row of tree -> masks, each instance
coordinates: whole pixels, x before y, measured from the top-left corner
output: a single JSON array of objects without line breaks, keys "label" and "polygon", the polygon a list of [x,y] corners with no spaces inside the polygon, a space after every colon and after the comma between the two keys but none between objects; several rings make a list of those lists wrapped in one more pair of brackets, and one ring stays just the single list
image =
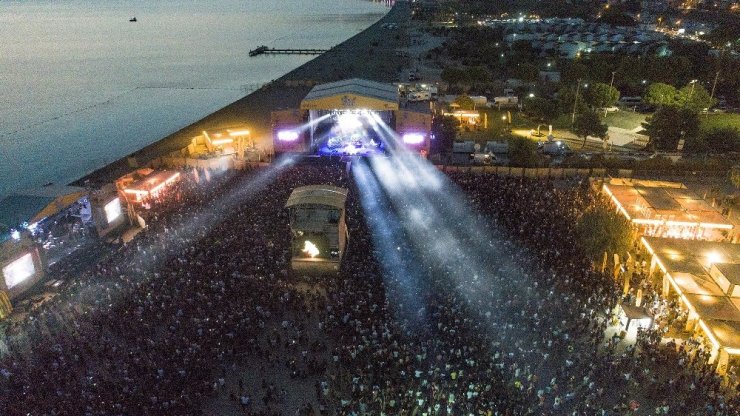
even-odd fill
[{"label": "row of tree", "polygon": [[696,82],[692,82],[680,89],[678,89],[671,85],[662,83],[655,83],[650,85],[643,96],[643,102],[656,107],[670,106],[685,109],[697,113],[703,110],[713,107],[717,101],[704,87]]},{"label": "row of tree", "polygon": [[730,126],[704,130],[700,130],[700,115],[691,108],[672,105],[659,108],[643,125],[645,133],[650,139],[649,146],[655,150],[668,151],[675,151],[680,148],[679,143],[683,141],[683,151],[689,153],[699,153],[706,152],[717,153],[740,152],[740,131]]}]

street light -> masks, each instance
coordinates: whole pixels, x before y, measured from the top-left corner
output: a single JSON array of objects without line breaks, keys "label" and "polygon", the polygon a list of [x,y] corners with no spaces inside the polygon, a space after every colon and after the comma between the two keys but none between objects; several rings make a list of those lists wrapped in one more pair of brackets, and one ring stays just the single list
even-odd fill
[{"label": "street light", "polygon": [[534,98],[535,96],[535,94],[533,93],[529,93],[529,98]]},{"label": "street light", "polygon": [[694,90],[695,86],[698,81],[697,79],[693,79],[695,80],[691,80],[690,83],[692,87],[691,88],[689,97],[690,99],[693,95]]}]

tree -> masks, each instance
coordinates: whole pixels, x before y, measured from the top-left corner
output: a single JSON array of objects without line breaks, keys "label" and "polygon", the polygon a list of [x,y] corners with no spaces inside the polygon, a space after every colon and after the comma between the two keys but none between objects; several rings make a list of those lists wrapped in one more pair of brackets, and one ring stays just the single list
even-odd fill
[{"label": "tree", "polygon": [[584,89],[584,98],[587,104],[593,108],[611,107],[619,100],[620,94],[617,89],[607,84],[601,83],[595,83]]},{"label": "tree", "polygon": [[676,151],[679,140],[683,138],[688,141],[697,139],[699,129],[699,117],[697,113],[688,109],[671,106],[665,106],[658,109],[643,125],[645,133],[649,138],[649,146],[659,150]]},{"label": "tree", "polygon": [[684,108],[698,113],[699,112],[705,109],[711,108],[717,101],[711,97],[709,92],[701,85],[696,82],[692,84],[687,85],[679,90],[677,99],[678,105]]},{"label": "tree", "polygon": [[492,78],[489,70],[485,66],[479,65],[478,66],[474,66],[467,69],[467,79],[474,82],[489,82]]},{"label": "tree", "polygon": [[459,68],[451,67],[445,67],[441,74],[441,79],[446,82],[452,85],[463,83],[467,83],[469,81],[468,74],[465,70]]},{"label": "tree", "polygon": [[583,143],[582,148],[585,147],[588,135],[601,138],[605,138],[609,127],[606,124],[602,123],[599,114],[592,110],[587,110],[576,117],[573,125],[572,130],[578,137],[583,137]]},{"label": "tree", "polygon": [[576,93],[578,90],[578,96],[576,112],[581,112],[587,110],[586,106],[584,102],[583,93],[583,88],[580,89],[574,86],[562,86],[558,91],[558,101],[560,102],[560,106],[564,112],[570,112],[573,108],[576,97]]},{"label": "tree", "polygon": [[627,14],[615,8],[606,10],[598,20],[595,20],[599,23],[604,23],[613,25],[618,26],[635,26],[636,22],[634,18]]},{"label": "tree", "polygon": [[629,248],[631,241],[631,232],[629,222],[622,216],[612,209],[610,209],[604,204],[598,204],[588,210],[581,216],[576,225],[576,235],[584,253],[589,258],[593,259],[602,257],[604,252],[613,253],[623,253]]},{"label": "tree", "polygon": [[732,127],[719,127],[703,132],[700,136],[701,142],[705,145],[708,150],[719,153],[730,152],[736,152],[740,151],[740,130]]},{"label": "tree", "polygon": [[735,165],[731,170],[730,176],[732,182],[736,188],[740,188],[740,165]]},{"label": "tree", "polygon": [[669,106],[677,105],[678,90],[671,85],[663,83],[651,83],[643,97],[643,101],[647,104],[659,107],[664,105]]},{"label": "tree", "polygon": [[439,118],[435,118],[432,127],[432,132],[434,136],[434,140],[433,143],[434,147],[433,151],[438,152],[443,152],[451,150],[457,134],[457,130],[459,126],[459,122],[455,117],[449,116]]},{"label": "tree", "polygon": [[537,146],[534,141],[520,137],[512,137],[509,142],[509,162],[511,166],[518,167],[532,167],[537,166],[539,159],[537,152]]},{"label": "tree", "polygon": [[456,99],[455,97],[454,103],[460,106],[460,109],[466,110],[470,110],[474,109],[475,105],[475,103],[471,97],[467,95],[459,95]]},{"label": "tree", "polygon": [[518,64],[516,68],[515,73],[517,77],[524,81],[530,82],[537,81],[539,74],[539,70],[537,66],[533,64],[527,62]]},{"label": "tree", "polygon": [[524,109],[525,113],[538,122],[538,136],[540,133],[540,128],[541,124],[550,124],[562,114],[560,104],[557,100],[552,100],[536,97],[534,98],[527,98],[524,102]]}]

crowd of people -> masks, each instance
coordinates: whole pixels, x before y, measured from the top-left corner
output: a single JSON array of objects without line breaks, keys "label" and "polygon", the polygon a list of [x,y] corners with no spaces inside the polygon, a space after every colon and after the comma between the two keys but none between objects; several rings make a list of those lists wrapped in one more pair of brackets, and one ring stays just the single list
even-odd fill
[{"label": "crowd of people", "polygon": [[[409,207],[355,181],[344,165],[275,164],[266,169],[208,175],[185,171],[179,184],[152,205],[146,229],[132,241],[112,250],[93,264],[78,265],[59,295],[9,330],[3,341],[0,368],[0,413],[10,415],[369,415],[682,414],[734,415],[739,411],[738,399],[706,363],[706,352],[698,342],[661,345],[659,329],[640,332],[637,343],[625,347],[618,339],[604,335],[622,295],[621,286],[584,256],[572,225],[589,209],[610,209],[588,186],[459,173],[442,180],[442,189],[426,189],[428,205],[421,213],[447,219],[446,224],[427,223],[426,232],[456,246],[446,248],[463,261],[453,261],[413,233],[419,226],[403,213]],[[295,186],[327,183],[351,189],[346,207],[350,242],[338,275],[313,276],[290,273],[290,229],[284,204]],[[396,251],[393,263],[379,245],[382,219],[400,225],[382,236]],[[436,191],[461,200],[462,208],[450,209],[447,198],[433,197]],[[384,210],[370,211],[367,202],[375,201]]]}]

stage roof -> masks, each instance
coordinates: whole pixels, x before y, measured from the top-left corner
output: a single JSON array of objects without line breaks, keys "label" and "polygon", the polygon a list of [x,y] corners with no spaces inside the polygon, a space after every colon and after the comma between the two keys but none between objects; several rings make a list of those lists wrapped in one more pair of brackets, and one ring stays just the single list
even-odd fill
[{"label": "stage roof", "polygon": [[87,195],[87,191],[81,187],[57,185],[49,185],[13,193],[0,200],[0,224],[10,228],[16,227],[23,223],[33,224],[64,209],[73,204],[83,197]]},{"label": "stage roof", "polygon": [[705,228],[733,229],[733,224],[707,202],[679,183],[660,181],[613,179],[608,183],[604,185],[604,190],[627,218],[635,223],[657,225],[697,226]]},{"label": "stage roof", "polygon": [[394,85],[354,78],[315,86],[305,97],[301,103],[301,109],[308,110],[364,109],[377,111],[398,110],[399,106],[398,88]]},{"label": "stage roof", "polygon": [[643,242],[648,251],[656,257],[658,265],[665,274],[674,290],[679,294],[683,303],[698,315],[701,326],[715,345],[728,349],[729,354],[740,354],[740,298],[728,296],[726,285],[724,290],[709,272],[713,265],[720,267],[722,272],[729,282],[740,282],[740,245],[730,243],[650,237],[642,237]]},{"label": "stage roof", "polygon": [[327,185],[312,185],[295,188],[291,194],[285,206],[287,208],[298,205],[322,205],[334,207],[340,209],[344,209],[347,196],[348,190],[343,188]]}]

